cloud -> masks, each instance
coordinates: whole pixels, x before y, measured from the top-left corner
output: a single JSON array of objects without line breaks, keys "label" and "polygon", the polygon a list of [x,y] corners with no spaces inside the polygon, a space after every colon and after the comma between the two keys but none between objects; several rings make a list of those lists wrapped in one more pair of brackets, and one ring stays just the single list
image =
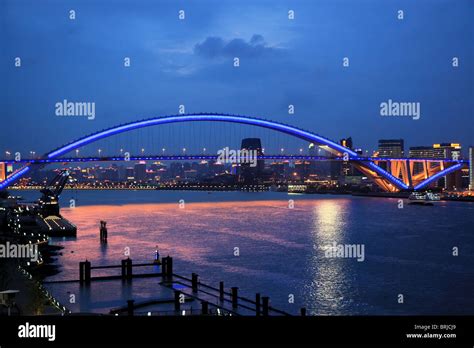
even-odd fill
[{"label": "cloud", "polygon": [[268,46],[262,35],[254,34],[248,42],[238,38],[227,41],[219,37],[208,37],[201,43],[196,44],[194,48],[194,53],[200,56],[208,58],[229,57],[241,57],[248,58],[259,57],[277,52],[277,48]]}]

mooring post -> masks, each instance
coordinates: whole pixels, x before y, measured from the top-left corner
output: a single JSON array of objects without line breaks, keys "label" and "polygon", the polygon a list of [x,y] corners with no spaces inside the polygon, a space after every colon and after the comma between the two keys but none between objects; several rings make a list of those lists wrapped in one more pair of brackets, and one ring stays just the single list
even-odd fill
[{"label": "mooring post", "polygon": [[301,316],[306,316],[306,308],[304,307],[302,307],[300,311],[301,312]]},{"label": "mooring post", "polygon": [[106,244],[107,243],[108,233],[108,231],[106,225],[107,224],[106,221],[103,221],[103,229],[104,227],[103,236],[103,240]]},{"label": "mooring post", "polygon": [[89,284],[91,280],[91,265],[90,261],[86,260],[84,263],[84,280],[86,284]]},{"label": "mooring post", "polygon": [[222,281],[220,281],[219,286],[219,295],[220,293],[219,297],[222,302],[224,299],[224,282]]},{"label": "mooring post", "polygon": [[84,262],[79,262],[79,279],[81,286],[84,282]]},{"label": "mooring post", "polygon": [[121,277],[123,281],[126,277],[126,264],[127,260],[121,260]]},{"label": "mooring post", "polygon": [[264,316],[268,316],[269,312],[269,297],[265,296],[263,297],[262,298],[262,315]]},{"label": "mooring post", "polygon": [[173,258],[168,256],[167,272],[167,276],[168,278],[172,278],[173,274]]},{"label": "mooring post", "polygon": [[181,292],[177,290],[175,290],[174,295],[174,301],[175,311],[179,311],[180,309],[180,304]]},{"label": "mooring post", "polygon": [[202,306],[202,313],[203,315],[207,315],[208,313],[208,303],[207,301],[203,301],[201,302]]},{"label": "mooring post", "polygon": [[196,273],[192,273],[192,290],[193,292],[197,292],[198,290],[198,275]]},{"label": "mooring post", "polygon": [[162,258],[161,267],[162,277],[164,278],[166,276],[167,272],[168,257],[164,257]]},{"label": "mooring post", "polygon": [[126,276],[128,280],[132,279],[133,275],[132,259],[129,258],[125,261],[127,261],[126,266]]},{"label": "mooring post", "polygon": [[231,290],[232,306],[234,309],[238,307],[238,287],[232,287]]},{"label": "mooring post", "polygon": [[260,293],[256,293],[256,300],[255,298],[256,306],[256,316],[260,316],[261,314],[261,306]]},{"label": "mooring post", "polygon": [[129,316],[133,316],[134,314],[134,300],[127,300],[128,314]]}]

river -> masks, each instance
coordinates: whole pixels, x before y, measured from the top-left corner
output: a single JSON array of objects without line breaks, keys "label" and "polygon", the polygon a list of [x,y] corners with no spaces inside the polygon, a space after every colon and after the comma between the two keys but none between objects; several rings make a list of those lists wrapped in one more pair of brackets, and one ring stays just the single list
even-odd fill
[{"label": "river", "polygon": [[[252,297],[257,291],[270,297],[273,306],[295,314],[304,306],[313,315],[389,315],[474,314],[474,204],[463,202],[439,202],[433,207],[405,205],[400,209],[398,199],[324,195],[304,195],[270,192],[250,193],[246,192],[136,191],[64,191],[61,200],[62,214],[78,227],[77,238],[53,238],[51,243],[65,246],[57,261],[62,271],[48,280],[77,279],[79,261],[90,260],[93,265],[118,264],[128,247],[133,261],[152,261],[156,244],[162,256],[173,255],[176,273],[187,275],[196,271],[203,282],[216,286],[222,279],[228,287],[238,286],[242,295]],[[325,246],[333,243],[363,245],[364,258],[346,257],[327,257]],[[109,239],[107,246],[99,244],[99,220],[107,220]],[[36,195],[31,192],[17,192],[30,200]],[[74,198],[75,208],[67,208]],[[453,248],[457,248],[458,256],[453,255]]]}]

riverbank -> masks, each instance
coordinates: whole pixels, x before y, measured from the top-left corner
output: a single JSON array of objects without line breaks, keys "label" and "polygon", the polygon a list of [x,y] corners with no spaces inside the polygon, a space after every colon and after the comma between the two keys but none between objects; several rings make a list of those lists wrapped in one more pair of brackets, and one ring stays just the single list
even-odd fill
[{"label": "riverbank", "polygon": [[[57,304],[55,304],[42,286],[42,282],[45,278],[59,273],[59,267],[55,265],[56,257],[61,254],[62,246],[51,246],[46,243],[42,243],[37,246],[42,259],[40,263],[29,263],[27,259],[17,258],[0,258],[0,291],[11,290],[17,290],[18,292],[15,297],[16,306],[11,311],[11,315],[58,315],[62,313]],[[23,238],[19,239],[12,234],[4,231],[0,233],[0,243],[4,244],[9,243],[15,243],[19,245],[23,245],[27,242]],[[7,308],[2,306],[0,309],[0,315],[7,315]]]}]

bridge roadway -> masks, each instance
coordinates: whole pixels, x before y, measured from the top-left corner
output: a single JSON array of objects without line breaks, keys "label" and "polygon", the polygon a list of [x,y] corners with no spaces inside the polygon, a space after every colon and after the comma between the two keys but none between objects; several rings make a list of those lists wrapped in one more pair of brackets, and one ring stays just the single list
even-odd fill
[{"label": "bridge roadway", "polygon": [[[217,160],[218,155],[212,155],[198,154],[196,155],[153,155],[131,156],[127,157],[123,156],[72,157],[58,158],[31,158],[18,160],[6,159],[0,159],[0,162],[8,164],[25,163],[37,164],[79,162],[101,162],[124,161],[180,161],[203,160]],[[344,157],[336,157],[304,155],[282,155],[266,155],[256,156],[260,160],[297,160],[320,161],[344,161]],[[366,157],[362,156],[360,157],[353,157],[348,160],[351,161],[399,161],[403,160],[412,162],[423,161],[433,162],[464,163],[468,163],[468,160],[457,160],[441,158],[394,158]]]}]

